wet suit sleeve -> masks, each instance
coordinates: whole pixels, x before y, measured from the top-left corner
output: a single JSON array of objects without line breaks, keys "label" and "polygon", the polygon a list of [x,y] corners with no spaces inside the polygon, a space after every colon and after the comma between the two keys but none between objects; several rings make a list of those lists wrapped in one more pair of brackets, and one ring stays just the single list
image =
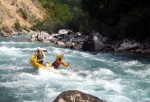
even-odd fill
[{"label": "wet suit sleeve", "polygon": [[45,60],[46,57],[44,52],[42,50],[43,57]]},{"label": "wet suit sleeve", "polygon": [[61,59],[61,63],[62,65],[67,67],[68,65],[69,67],[69,64],[62,60]]},{"label": "wet suit sleeve", "polygon": [[35,56],[37,57],[37,52],[35,52]]}]

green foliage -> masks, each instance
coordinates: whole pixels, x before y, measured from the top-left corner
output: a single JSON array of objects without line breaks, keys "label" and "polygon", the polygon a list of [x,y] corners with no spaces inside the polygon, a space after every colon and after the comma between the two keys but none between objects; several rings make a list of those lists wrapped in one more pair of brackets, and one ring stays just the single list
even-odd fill
[{"label": "green foliage", "polygon": [[68,24],[68,28],[74,30],[75,31],[88,32],[87,29],[90,31],[90,25],[89,27],[90,23],[89,21],[91,20],[89,16],[85,13],[83,11],[81,8],[80,4],[81,2],[81,0],[57,0],[60,2],[64,4],[67,4],[69,6],[73,16],[69,23],[66,24]]},{"label": "green foliage", "polygon": [[46,19],[42,21],[39,21],[36,23],[37,24],[32,27],[32,30],[37,30],[37,29],[41,31],[44,30],[42,31],[46,31],[50,33],[55,32],[60,28],[62,27],[62,26],[59,21],[55,20],[54,22],[54,20],[50,18],[46,18]]},{"label": "green foliage", "polygon": [[[96,20],[98,21],[97,29],[96,27],[93,29],[96,29],[101,32],[101,34],[107,35],[113,39],[119,38],[120,39],[127,37],[136,38],[134,39],[140,40],[144,39],[146,37],[150,37],[150,5],[149,7],[150,1],[146,0],[82,0],[81,3],[82,6],[81,6],[85,13],[86,11],[93,21],[92,22]],[[90,28],[94,28],[92,24]],[[88,21],[91,22],[91,20]]]},{"label": "green foliage", "polygon": [[34,25],[32,29],[36,29],[39,28],[41,30],[47,30],[45,31],[53,32],[57,30],[57,29],[64,28],[68,28],[69,21],[70,22],[71,22],[73,18],[73,15],[71,11],[70,10],[69,6],[66,4],[64,4],[60,2],[57,0],[39,0],[39,1],[46,10],[48,12],[48,16],[42,21],[37,22],[36,25]]},{"label": "green foliage", "polygon": [[134,9],[129,12],[128,13],[128,14],[121,17],[121,21],[120,21],[117,29],[119,30],[118,32],[128,36],[132,38],[136,38],[137,40],[141,40],[148,36],[150,36],[149,33],[150,35],[150,9],[146,7],[147,8],[138,9]]},{"label": "green foliage", "polygon": [[26,26],[20,27],[24,30],[29,31],[29,28]]},{"label": "green foliage", "polygon": [[11,30],[11,29],[6,26],[2,25],[4,26],[0,27],[0,33],[3,33],[3,31],[9,33],[13,32]]},{"label": "green foliage", "polygon": [[81,11],[75,14],[77,15],[74,16],[72,21],[68,24],[69,28],[75,31],[87,32],[87,28],[88,30],[89,28],[90,23],[89,25],[90,22],[88,22],[90,18],[88,18],[88,16],[84,13]]},{"label": "green foliage", "polygon": [[22,29],[22,28],[18,20],[17,20],[15,24],[14,25],[15,29],[19,31],[23,30]]},{"label": "green foliage", "polygon": [[68,6],[69,5],[64,4],[63,5],[55,6],[52,13],[55,18],[59,20],[63,23],[64,23],[64,24],[68,22],[72,19],[72,15]]},{"label": "green foliage", "polygon": [[79,11],[80,7],[80,4],[81,0],[56,0],[60,2],[60,3],[67,4],[70,8],[72,13],[76,13],[74,12]]},{"label": "green foliage", "polygon": [[21,8],[20,7],[19,12],[21,12],[23,18],[26,19],[27,19],[27,13]]}]

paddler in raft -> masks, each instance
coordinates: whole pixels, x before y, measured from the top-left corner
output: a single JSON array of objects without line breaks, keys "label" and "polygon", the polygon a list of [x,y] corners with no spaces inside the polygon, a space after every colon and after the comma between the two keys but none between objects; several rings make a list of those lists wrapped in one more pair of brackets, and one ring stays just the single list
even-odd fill
[{"label": "paddler in raft", "polygon": [[36,53],[35,51],[35,55],[37,58],[37,62],[41,64],[43,64],[46,57],[44,51],[42,51],[40,47],[38,47]]},{"label": "paddler in raft", "polygon": [[58,69],[59,66],[62,65],[66,67],[71,66],[63,60],[64,54],[59,54],[56,56],[56,60],[52,63],[52,67],[53,65],[54,69]]}]

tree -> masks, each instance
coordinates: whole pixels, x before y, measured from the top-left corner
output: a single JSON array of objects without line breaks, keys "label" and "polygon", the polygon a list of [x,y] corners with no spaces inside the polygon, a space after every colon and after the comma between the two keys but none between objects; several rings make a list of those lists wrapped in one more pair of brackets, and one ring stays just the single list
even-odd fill
[{"label": "tree", "polygon": [[[143,39],[147,36],[150,36],[150,35],[148,35],[150,32],[149,27],[150,29],[150,15],[149,10],[150,12],[150,5],[149,7],[150,1],[146,0],[83,0],[81,1],[82,9],[85,11],[83,12],[87,12],[94,22],[96,18],[97,21],[98,19],[99,27],[96,29],[102,33],[100,34],[106,35],[114,39],[119,38],[130,37],[138,39]],[[144,34],[144,36],[141,35]],[[89,22],[91,22],[90,20]]]}]

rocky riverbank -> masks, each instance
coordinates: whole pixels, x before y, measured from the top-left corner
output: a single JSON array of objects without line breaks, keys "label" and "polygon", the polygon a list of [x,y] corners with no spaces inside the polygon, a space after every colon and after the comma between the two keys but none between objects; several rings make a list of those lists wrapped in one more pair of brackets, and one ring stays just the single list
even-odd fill
[{"label": "rocky riverbank", "polygon": [[38,41],[43,42],[56,44],[60,46],[69,48],[78,50],[89,51],[93,51],[100,52],[98,51],[113,52],[122,52],[133,53],[148,54],[149,56],[150,52],[150,38],[145,39],[143,42],[138,42],[135,40],[128,38],[120,40],[115,40],[115,41],[101,35],[97,32],[92,32],[87,35],[85,35],[79,32],[74,32],[71,30],[66,29],[62,29],[55,33],[49,34],[49,33],[42,31],[43,32],[29,31],[30,32],[25,31],[25,30],[21,32],[17,32],[10,34],[3,32],[5,33],[0,34],[1,36],[6,37],[11,37],[9,36],[16,34],[14,35],[26,34],[30,34],[31,36],[30,40],[33,41]]},{"label": "rocky riverbank", "polygon": [[110,39],[101,35],[97,32],[91,32],[91,34],[86,35],[82,34],[79,32],[73,32],[72,30],[62,29],[57,32],[59,33],[55,33],[49,34],[48,33],[43,31],[41,32],[37,32],[31,31],[27,33],[31,34],[31,41],[39,41],[44,42],[57,44],[61,46],[73,49],[87,51],[105,51],[122,52],[140,53],[145,54],[150,54],[150,40],[147,39],[143,42],[138,42],[132,39],[127,38],[122,40],[114,41],[113,41]]}]

